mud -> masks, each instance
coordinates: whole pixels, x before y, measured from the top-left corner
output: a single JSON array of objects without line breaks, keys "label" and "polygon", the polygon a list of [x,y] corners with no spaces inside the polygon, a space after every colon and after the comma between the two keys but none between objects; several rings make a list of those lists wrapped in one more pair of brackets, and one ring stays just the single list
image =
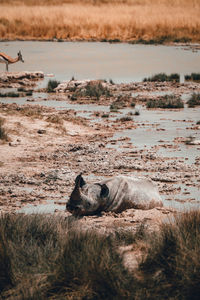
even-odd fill
[{"label": "mud", "polygon": [[[74,101],[72,97],[74,90],[73,82],[67,81],[57,88],[55,93],[50,94],[42,93],[36,93],[24,100],[27,104],[19,105],[21,99],[15,99],[9,105],[9,99],[2,99],[0,106],[0,117],[4,119],[4,127],[10,140],[0,142],[0,206],[1,212],[13,212],[30,213],[34,211],[45,213],[45,204],[48,208],[46,212],[64,215],[68,218],[71,214],[65,211],[65,205],[73,188],[75,176],[82,171],[86,179],[93,181],[119,174],[139,176],[147,176],[156,182],[165,204],[165,208],[145,211],[131,209],[117,215],[111,213],[96,217],[85,217],[79,220],[80,226],[86,228],[93,227],[101,231],[108,231],[118,228],[124,228],[128,230],[134,230],[142,223],[148,226],[152,230],[175,213],[185,210],[200,207],[199,191],[200,187],[200,159],[199,152],[200,148],[198,143],[187,144],[187,136],[192,133],[198,142],[200,126],[195,123],[200,119],[199,107],[188,110],[186,102],[187,96],[194,92],[200,92],[200,83],[189,82],[185,83],[164,82],[119,84],[103,83],[110,92],[111,96],[91,97],[79,97]],[[145,103],[148,98],[158,99],[162,93],[172,93],[183,98],[185,105],[185,109],[169,110],[149,110],[145,109]],[[20,86],[22,78],[7,79],[7,81],[0,81],[6,88]],[[35,80],[25,78],[30,84],[35,84]],[[111,104],[115,104],[116,111],[111,109]],[[134,114],[139,107],[140,115]],[[82,89],[86,83],[82,82]]]},{"label": "mud", "polygon": [[28,72],[30,71],[25,71],[21,72],[4,72],[0,73],[0,88],[13,88],[26,87],[35,86],[37,81],[43,79],[44,77],[44,73],[40,71]]}]

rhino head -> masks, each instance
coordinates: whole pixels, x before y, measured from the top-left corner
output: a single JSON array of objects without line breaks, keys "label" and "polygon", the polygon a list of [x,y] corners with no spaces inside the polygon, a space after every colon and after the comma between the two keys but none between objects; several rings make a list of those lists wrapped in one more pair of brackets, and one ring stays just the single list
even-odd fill
[{"label": "rhino head", "polygon": [[76,177],[75,182],[75,186],[72,192],[69,200],[67,204],[66,205],[66,209],[73,214],[79,216],[96,214],[102,211],[104,207],[106,202],[106,198],[107,198],[109,194],[109,190],[106,184],[97,183],[89,184],[86,183],[82,176],[82,174],[81,174]]}]

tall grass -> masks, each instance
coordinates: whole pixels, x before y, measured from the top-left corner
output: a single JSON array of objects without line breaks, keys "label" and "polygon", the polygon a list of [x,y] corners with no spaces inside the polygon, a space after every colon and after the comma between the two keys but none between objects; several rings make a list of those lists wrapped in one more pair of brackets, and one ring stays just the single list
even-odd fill
[{"label": "tall grass", "polygon": [[127,1],[118,0],[107,1],[109,0],[67,1],[56,0],[49,1],[45,0],[39,1],[35,1],[31,0],[14,2],[10,0],[7,5],[7,1],[0,4],[0,39],[14,39],[18,38],[27,39],[51,39],[55,38],[59,39],[76,40],[96,40],[131,41],[156,42],[161,43],[171,41],[200,41],[200,18],[199,20],[200,5],[199,1],[175,0],[177,1],[157,0],[153,1],[147,0],[133,0]]},{"label": "tall grass", "polygon": [[[147,233],[144,226],[139,227],[136,233],[124,230],[105,235],[99,233],[94,230],[80,229],[75,219],[38,215],[27,216],[23,215],[0,215],[0,299],[16,300],[57,299],[122,299],[135,300],[152,299],[175,299],[188,300],[199,299],[200,287],[200,211],[192,211],[176,217],[172,222],[163,224],[158,232]],[[119,245],[133,244],[135,250],[144,251],[142,260],[134,273],[126,269],[118,250]]]},{"label": "tall grass", "polygon": [[176,217],[173,224],[163,224],[159,233],[153,235],[149,242],[149,251],[143,262],[140,264],[140,268],[146,275],[149,274],[144,282],[145,288],[143,292],[142,299],[189,299],[187,300],[199,299],[200,289],[200,258],[199,254],[200,248],[200,211],[186,212],[181,216]]}]

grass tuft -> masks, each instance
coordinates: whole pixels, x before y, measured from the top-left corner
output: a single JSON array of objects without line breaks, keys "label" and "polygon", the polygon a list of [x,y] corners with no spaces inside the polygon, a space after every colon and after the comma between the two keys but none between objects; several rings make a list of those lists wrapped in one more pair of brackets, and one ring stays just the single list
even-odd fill
[{"label": "grass tuft", "polygon": [[[187,212],[180,216],[176,216],[174,222],[170,224],[163,224],[160,230],[156,235],[154,232],[149,241],[149,249],[147,254],[143,261],[140,265],[140,269],[145,273],[145,275],[149,274],[144,281],[145,288],[141,299],[198,299],[200,292],[200,258],[199,254],[200,248],[200,211],[190,211],[192,212]],[[153,293],[153,298],[150,297]]]},{"label": "grass tuft", "polygon": [[20,95],[20,93],[12,92],[8,92],[6,93],[0,93],[0,97],[9,97],[13,98],[21,96]]},{"label": "grass tuft", "polygon": [[60,82],[56,80],[49,80],[48,83],[47,87],[47,91],[48,93],[52,93],[55,92],[55,88],[60,84]]},{"label": "grass tuft", "polygon": [[176,96],[172,95],[167,95],[163,96],[158,99],[151,99],[147,101],[146,106],[148,108],[154,108],[171,109],[177,109],[184,108],[184,104],[181,98],[177,98]]},{"label": "grass tuft", "polygon": [[[173,299],[194,300],[199,299],[200,289],[200,211],[193,211],[175,215],[174,219],[161,225],[160,230],[156,232],[147,232],[143,224],[134,232],[121,229],[109,234],[101,234],[94,230],[80,229],[74,217],[65,218],[61,217],[38,215],[0,215],[0,299],[14,300],[59,299],[98,299],[129,299],[145,300],[164,299],[169,300]],[[132,272],[125,268],[119,251],[119,246],[132,245],[135,251],[144,251],[137,269]]]},{"label": "grass tuft", "polygon": [[186,81],[200,81],[200,73],[192,73],[189,75],[185,75],[184,77]]},{"label": "grass tuft", "polygon": [[199,106],[200,104],[200,93],[193,93],[188,101],[187,100],[188,107],[193,108],[191,107]]},{"label": "grass tuft", "polygon": [[180,75],[176,73],[173,73],[169,75],[167,75],[164,73],[158,73],[160,74],[156,74],[151,77],[145,78],[144,77],[143,82],[148,82],[146,81],[154,82],[158,81],[159,82],[171,81],[178,82],[180,81]]},{"label": "grass tuft", "polygon": [[72,94],[71,99],[73,100],[77,100],[78,97],[87,97],[94,98],[98,100],[103,96],[106,97],[106,98],[111,96],[109,89],[100,82],[89,82],[84,88],[78,89]]},{"label": "grass tuft", "polygon": [[132,286],[134,282],[132,277],[124,267],[121,258],[115,249],[112,239],[109,237],[101,235],[91,231],[81,232],[72,230],[69,234],[64,248],[63,255],[59,257],[56,263],[58,267],[52,283],[53,287],[50,292],[59,293],[67,291],[68,297],[76,293],[77,299],[125,299],[130,297]]},{"label": "grass tuft", "polygon": [[4,125],[5,121],[6,120],[0,117],[0,140],[7,141],[9,140],[7,133],[3,125]]}]

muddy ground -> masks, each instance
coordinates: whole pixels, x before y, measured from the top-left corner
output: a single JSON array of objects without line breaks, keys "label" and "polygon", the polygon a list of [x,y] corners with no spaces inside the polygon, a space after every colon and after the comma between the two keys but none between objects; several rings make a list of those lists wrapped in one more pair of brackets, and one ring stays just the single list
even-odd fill
[{"label": "muddy ground", "polygon": [[[200,199],[192,194],[193,188],[199,191],[200,187],[200,166],[199,145],[188,145],[187,150],[195,153],[194,159],[189,164],[186,157],[179,157],[171,155],[185,143],[187,134],[179,137],[175,136],[168,142],[160,140],[148,147],[138,148],[127,135],[116,137],[116,133],[126,130],[135,132],[139,129],[149,133],[167,131],[161,127],[156,127],[153,121],[138,120],[134,104],[144,106],[149,97],[155,99],[159,97],[155,92],[172,93],[177,96],[194,92],[200,92],[200,83],[189,82],[185,83],[166,82],[162,83],[143,82],[143,83],[118,84],[107,83],[106,87],[110,92],[111,96],[91,97],[74,97],[74,88],[67,83],[63,85],[54,93],[44,95],[44,90],[40,90],[42,96],[37,97],[29,96],[26,100],[27,104],[20,105],[20,96],[12,101],[16,103],[6,103],[6,97],[0,104],[0,116],[4,121],[3,126],[7,134],[7,139],[0,141],[0,212],[21,212],[23,208],[30,208],[29,213],[33,207],[39,208],[50,205],[53,213],[70,216],[70,212],[65,212],[65,205],[73,188],[75,178],[81,171],[87,180],[93,181],[119,174],[138,176],[146,176],[156,181],[161,195],[165,201],[165,207],[161,209],[156,208],[148,211],[130,209],[120,214],[106,213],[98,217],[84,217],[79,220],[80,226],[89,227],[94,227],[102,231],[111,230],[118,227],[122,227],[130,230],[135,229],[142,223],[153,229],[161,222],[181,210],[181,204],[186,202],[199,206]],[[98,106],[89,114],[83,110],[81,115],[72,109],[59,109],[39,105],[41,98],[47,102],[52,100],[63,101],[70,104],[89,104],[94,103]],[[5,88],[21,87],[28,89],[33,86],[37,90],[37,78],[31,78],[29,73],[29,77],[17,78],[13,76],[0,78],[0,87]],[[181,121],[186,123],[189,129],[198,137],[200,126],[194,121],[185,119]],[[159,149],[168,149],[170,154],[169,158],[160,155]],[[111,104],[120,105],[120,111],[110,109]],[[102,105],[107,106],[106,112],[97,108]],[[126,112],[125,119],[123,113],[125,109],[131,110]],[[177,127],[181,126],[180,122],[177,121]],[[133,92],[138,94],[133,96]]]}]

